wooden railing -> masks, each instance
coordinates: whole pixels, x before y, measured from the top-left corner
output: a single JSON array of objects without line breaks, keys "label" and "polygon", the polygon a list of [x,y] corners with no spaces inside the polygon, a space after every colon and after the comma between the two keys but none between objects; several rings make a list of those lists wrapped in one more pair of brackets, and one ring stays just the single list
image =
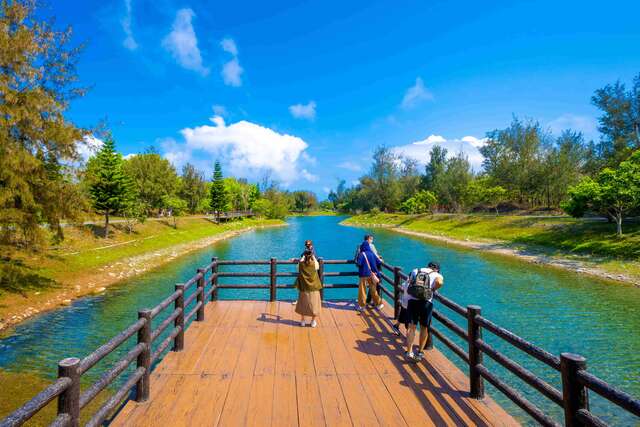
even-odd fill
[{"label": "wooden railing", "polygon": [[[174,351],[182,351],[185,345],[184,334],[191,321],[204,321],[206,302],[218,299],[219,289],[269,289],[269,301],[276,301],[278,289],[291,289],[294,285],[278,283],[278,278],[292,278],[298,275],[294,271],[278,271],[278,265],[296,265],[298,259],[280,260],[276,259],[231,261],[213,258],[210,264],[198,270],[194,276],[185,283],[176,285],[174,292],[152,309],[138,311],[138,320],[84,358],[65,358],[58,363],[58,378],[28,402],[0,422],[0,427],[20,426],[57,398],[57,415],[51,426],[79,426],[80,412],[135,362],[135,369],[124,379],[124,383],[91,416],[86,426],[99,426],[133,393],[132,398],[141,403],[149,398],[151,369],[169,347]],[[482,356],[487,355],[564,410],[564,425],[569,426],[607,426],[605,422],[589,411],[589,389],[623,410],[640,417],[640,401],[586,371],[586,360],[578,355],[563,352],[559,358],[481,316],[481,308],[473,305],[463,307],[436,292],[434,300],[466,319],[467,329],[461,327],[438,310],[434,310],[433,317],[447,329],[467,342],[467,350],[460,347],[432,324],[428,345],[432,346],[431,337],[435,336],[469,366],[470,396],[481,400],[484,396],[484,380],[486,380],[541,424],[547,426],[560,426],[553,418],[524,397],[515,389],[485,367]],[[562,387],[560,391],[491,346],[482,338],[484,329],[529,356],[547,365],[560,373]],[[94,366],[118,349],[136,334],[137,342],[120,360],[114,363],[91,385],[81,390],[81,377]],[[399,267],[383,263],[381,292],[393,301],[395,315],[399,308],[400,283],[408,277]],[[319,260],[320,268],[319,274],[325,290],[351,288],[358,288],[356,283],[324,283],[327,277],[351,277],[359,275],[356,271],[325,271],[326,266],[354,264],[349,260]],[[231,266],[269,265],[269,272],[223,272],[220,267]],[[269,278],[269,283],[237,284],[219,284],[219,278]],[[153,320],[170,307],[172,311],[153,329]],[[384,281],[392,286],[392,292],[384,286]]]}]

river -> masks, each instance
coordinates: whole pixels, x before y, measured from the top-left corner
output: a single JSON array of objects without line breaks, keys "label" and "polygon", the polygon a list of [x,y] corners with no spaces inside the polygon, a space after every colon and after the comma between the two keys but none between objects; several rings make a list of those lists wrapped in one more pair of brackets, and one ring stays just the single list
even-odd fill
[{"label": "river", "polygon": [[[442,293],[462,305],[473,304],[481,305],[484,316],[555,354],[568,351],[587,356],[589,370],[609,382],[636,396],[640,394],[640,290],[630,285],[614,284],[497,256],[442,245],[380,229],[372,230],[378,250],[388,263],[400,266],[406,271],[432,260],[440,261],[446,281]],[[55,375],[57,361],[68,356],[84,356],[136,319],[136,309],[153,306],[171,292],[175,283],[183,282],[194,274],[197,267],[206,265],[214,255],[224,259],[244,259],[289,258],[299,255],[305,239],[312,239],[319,255],[328,258],[352,258],[356,246],[368,230],[340,225],[341,217],[293,217],[288,220],[288,227],[255,230],[183,257],[164,267],[110,288],[101,295],[79,299],[70,306],[49,312],[18,325],[13,334],[0,340],[0,369],[15,372],[33,372],[52,379]],[[559,374],[485,333],[487,341],[559,388]],[[526,396],[561,420],[561,410],[485,357],[486,364],[501,375]],[[614,425],[638,424],[639,420],[621,412],[591,393],[592,410]],[[222,290],[220,298],[268,298],[267,290]],[[529,419],[518,408],[487,384],[488,393],[523,422]],[[355,298],[355,289],[329,290],[325,297]],[[466,372],[466,368],[436,340],[435,344]],[[279,298],[292,298],[293,292],[279,292]],[[464,326],[466,321],[443,309],[448,314]]]}]

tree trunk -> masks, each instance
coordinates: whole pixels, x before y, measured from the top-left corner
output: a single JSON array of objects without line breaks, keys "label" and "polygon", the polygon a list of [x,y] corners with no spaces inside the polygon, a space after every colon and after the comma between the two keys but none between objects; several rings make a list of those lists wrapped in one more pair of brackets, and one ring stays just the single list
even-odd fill
[{"label": "tree trunk", "polygon": [[109,217],[109,213],[108,209],[105,213],[105,231],[104,235],[105,239],[108,238]]},{"label": "tree trunk", "polygon": [[620,239],[622,236],[622,215],[621,213],[617,213],[615,219],[616,219],[617,235]]}]

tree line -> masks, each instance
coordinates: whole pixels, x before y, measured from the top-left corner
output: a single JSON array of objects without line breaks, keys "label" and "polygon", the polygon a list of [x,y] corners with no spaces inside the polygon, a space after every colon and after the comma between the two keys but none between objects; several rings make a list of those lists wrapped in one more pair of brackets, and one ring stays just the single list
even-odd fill
[{"label": "tree line", "polygon": [[634,79],[629,89],[620,81],[597,90],[590,100],[601,112],[598,122],[599,141],[586,141],[582,132],[566,129],[556,138],[536,120],[514,117],[508,127],[487,132],[485,144],[479,149],[483,159],[481,171],[474,171],[463,153],[449,153],[444,147],[436,146],[424,153],[426,166],[421,171],[416,160],[398,155],[389,147],[381,146],[375,150],[369,171],[353,187],[347,187],[344,180],[340,180],[335,190],[330,191],[328,199],[334,209],[348,213],[377,211],[392,212],[400,211],[412,214],[440,212],[456,212],[545,209],[550,210],[562,209],[574,217],[591,213],[603,215],[616,224],[617,235],[622,235],[623,217],[639,214],[640,208],[640,73]]}]

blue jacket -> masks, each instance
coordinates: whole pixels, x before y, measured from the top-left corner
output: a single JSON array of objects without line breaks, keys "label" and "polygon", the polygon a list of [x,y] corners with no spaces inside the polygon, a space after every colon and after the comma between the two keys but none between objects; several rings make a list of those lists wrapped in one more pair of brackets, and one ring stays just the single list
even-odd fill
[{"label": "blue jacket", "polygon": [[[364,242],[361,246],[361,252],[358,257],[357,262],[359,273],[359,277],[363,278],[371,276],[372,271],[378,275],[381,265],[379,258],[372,252],[368,242]],[[370,262],[367,264],[365,257]],[[369,264],[372,267],[369,270]]]}]

